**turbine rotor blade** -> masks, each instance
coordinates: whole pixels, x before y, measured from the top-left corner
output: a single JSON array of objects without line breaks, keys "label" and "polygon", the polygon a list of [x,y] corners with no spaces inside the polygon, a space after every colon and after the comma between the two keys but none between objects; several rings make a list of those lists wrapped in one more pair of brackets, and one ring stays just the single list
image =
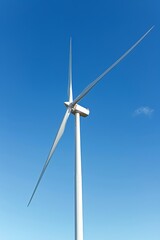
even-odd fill
[{"label": "turbine rotor blade", "polygon": [[72,84],[72,40],[70,37],[70,45],[69,60],[69,68],[68,83],[68,94],[69,102],[71,103],[73,101],[73,97]]},{"label": "turbine rotor blade", "polygon": [[34,196],[37,189],[44,174],[48,165],[55,150],[57,146],[57,145],[61,138],[64,132],[67,121],[69,117],[71,111],[70,108],[68,108],[65,114],[58,131],[52,146],[50,152],[46,161],[44,165],[40,175],[36,184],[33,192],[27,206],[29,206]]},{"label": "turbine rotor blade", "polygon": [[131,47],[118,59],[108,68],[97,78],[86,87],[80,94],[80,95],[77,96],[70,105],[70,107],[72,107],[82,99],[96,84],[108,73],[118,64],[139,44],[149,33],[154,27],[155,26],[152,26],[136,43]]}]

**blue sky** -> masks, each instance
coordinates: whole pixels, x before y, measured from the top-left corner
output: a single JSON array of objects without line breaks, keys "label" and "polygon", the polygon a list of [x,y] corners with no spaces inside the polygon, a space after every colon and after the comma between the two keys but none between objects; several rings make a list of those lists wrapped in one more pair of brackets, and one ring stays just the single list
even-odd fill
[{"label": "blue sky", "polygon": [[159,12],[160,4],[158,0],[141,1],[137,0],[109,1],[45,1],[39,0],[19,1],[4,0],[0,2],[0,153],[0,239],[7,240],[29,240],[74,239],[74,119],[72,115],[69,119],[65,133],[56,150],[55,154],[30,207],[26,207],[29,199],[64,113],[65,109],[63,102],[67,100],[69,40],[71,35],[73,40],[73,83],[74,97],[78,94],[119,57],[154,24],[155,28],[141,44],[111,72],[80,102],[90,109],[90,117],[81,120],[82,140],[84,225],[84,239],[89,240],[151,240],[159,240],[160,232],[160,192],[159,188],[160,182],[160,97],[159,93],[160,83],[159,63],[160,49],[160,17]]}]

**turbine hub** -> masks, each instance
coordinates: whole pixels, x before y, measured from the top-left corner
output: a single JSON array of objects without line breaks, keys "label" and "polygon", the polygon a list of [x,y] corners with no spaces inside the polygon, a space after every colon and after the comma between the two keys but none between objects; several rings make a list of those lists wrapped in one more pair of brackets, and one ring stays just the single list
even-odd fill
[{"label": "turbine hub", "polygon": [[[71,108],[71,113],[73,114],[78,113],[81,115],[79,116],[86,117],[88,116],[90,112],[88,108],[85,108],[77,104],[76,104],[72,107]],[[70,102],[64,102],[65,106],[70,108]]]}]

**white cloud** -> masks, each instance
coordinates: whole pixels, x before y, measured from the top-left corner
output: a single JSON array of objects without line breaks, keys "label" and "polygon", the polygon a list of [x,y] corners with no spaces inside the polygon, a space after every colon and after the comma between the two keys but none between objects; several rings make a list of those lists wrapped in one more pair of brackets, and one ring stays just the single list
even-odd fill
[{"label": "white cloud", "polygon": [[155,110],[147,106],[143,107],[143,106],[139,108],[134,111],[134,116],[144,115],[147,116],[151,116],[153,113],[154,111]]}]

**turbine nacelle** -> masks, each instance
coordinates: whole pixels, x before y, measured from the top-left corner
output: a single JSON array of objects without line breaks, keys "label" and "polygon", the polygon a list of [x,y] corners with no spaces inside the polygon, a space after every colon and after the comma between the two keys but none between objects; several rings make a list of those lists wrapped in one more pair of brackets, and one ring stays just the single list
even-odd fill
[{"label": "turbine nacelle", "polygon": [[64,102],[65,106],[68,108],[71,108],[71,113],[73,114],[78,113],[81,115],[79,116],[87,117],[88,116],[90,112],[88,108],[85,108],[79,105],[80,104],[76,104],[72,107],[70,107],[71,105],[71,103],[69,102]]}]

